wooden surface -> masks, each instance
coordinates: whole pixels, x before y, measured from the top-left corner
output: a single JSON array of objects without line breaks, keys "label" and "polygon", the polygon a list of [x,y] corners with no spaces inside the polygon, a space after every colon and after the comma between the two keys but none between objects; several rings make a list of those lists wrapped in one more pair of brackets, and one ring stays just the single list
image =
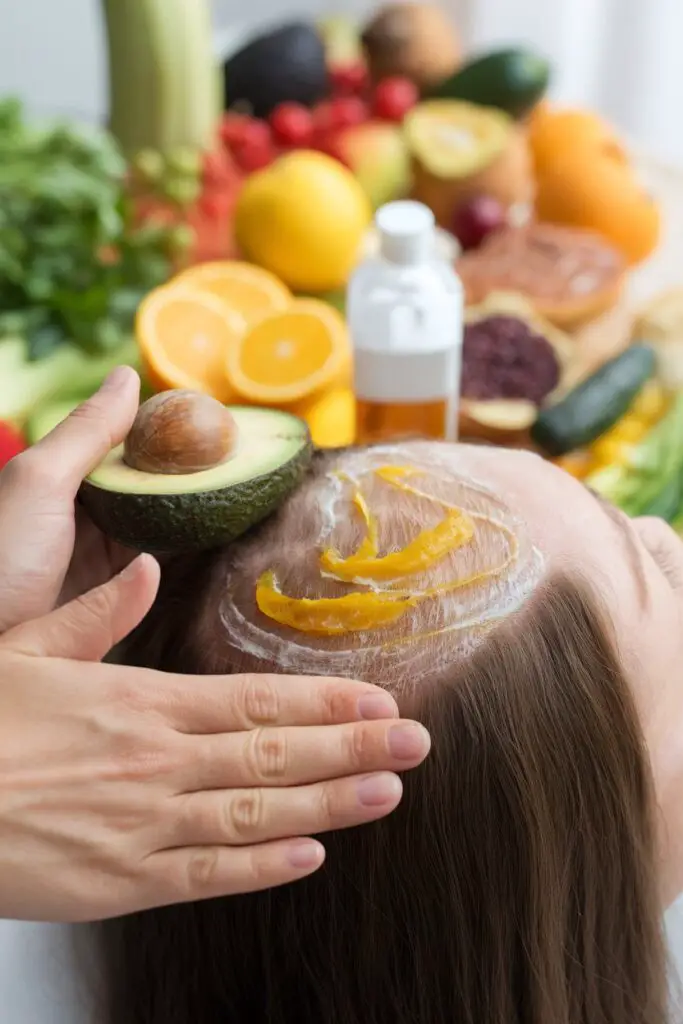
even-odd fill
[{"label": "wooden surface", "polygon": [[675,286],[683,286],[683,171],[642,159],[638,163],[642,179],[646,187],[661,202],[664,234],[660,248],[647,262],[631,273],[625,295],[619,307],[583,328],[576,336],[579,351],[574,378],[579,379],[626,346],[630,338],[634,314],[657,293]]}]

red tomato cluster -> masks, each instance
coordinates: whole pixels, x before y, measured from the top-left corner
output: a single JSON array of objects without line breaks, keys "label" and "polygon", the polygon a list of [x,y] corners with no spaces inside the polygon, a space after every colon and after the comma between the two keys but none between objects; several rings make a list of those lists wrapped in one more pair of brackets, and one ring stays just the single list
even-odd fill
[{"label": "red tomato cluster", "polygon": [[294,149],[313,148],[344,162],[337,140],[342,131],[373,118],[400,122],[418,100],[418,90],[408,78],[394,77],[383,79],[373,88],[369,83],[365,66],[353,64],[332,69],[330,73],[331,95],[312,109],[290,101],[277,106],[267,121],[229,112],[224,116],[220,134],[223,143],[242,172],[249,173],[267,166],[280,154]]}]

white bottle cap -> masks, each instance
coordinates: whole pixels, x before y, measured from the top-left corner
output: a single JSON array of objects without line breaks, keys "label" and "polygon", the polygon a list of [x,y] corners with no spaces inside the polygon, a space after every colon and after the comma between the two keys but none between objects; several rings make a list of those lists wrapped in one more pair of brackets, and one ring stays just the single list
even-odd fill
[{"label": "white bottle cap", "polygon": [[381,256],[391,262],[401,264],[414,264],[426,261],[434,251],[435,237],[435,219],[431,210],[425,205],[419,202],[406,200],[387,203],[376,212],[375,221],[378,230]]}]

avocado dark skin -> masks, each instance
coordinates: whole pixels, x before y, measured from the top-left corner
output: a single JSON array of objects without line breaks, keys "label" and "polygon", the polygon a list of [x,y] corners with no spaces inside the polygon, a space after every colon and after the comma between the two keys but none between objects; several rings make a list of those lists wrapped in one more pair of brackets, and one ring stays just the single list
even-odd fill
[{"label": "avocado dark skin", "polygon": [[282,102],[296,102],[306,106],[313,106],[327,94],[328,78],[325,48],[321,37],[314,27],[304,22],[294,22],[279,27],[267,33],[254,38],[224,63],[225,110],[245,106],[254,117],[265,118]]},{"label": "avocado dark skin", "polygon": [[222,490],[184,494],[150,495],[106,492],[84,480],[78,495],[93,522],[108,536],[125,546],[155,554],[200,551],[227,544],[273,513],[305,477],[314,450],[309,442],[290,460],[272,472]]}]

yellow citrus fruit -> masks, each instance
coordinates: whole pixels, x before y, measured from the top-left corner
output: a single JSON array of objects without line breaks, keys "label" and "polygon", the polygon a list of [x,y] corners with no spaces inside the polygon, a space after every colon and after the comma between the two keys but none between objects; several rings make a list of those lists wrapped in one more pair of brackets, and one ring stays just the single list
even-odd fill
[{"label": "yellow citrus fruit", "polygon": [[234,226],[238,246],[247,259],[275,274],[293,290],[300,292],[322,292],[343,287],[356,263],[372,216],[369,200],[356,177],[339,162],[321,153],[302,150],[281,157],[269,167],[250,176],[243,186],[236,205]]},{"label": "yellow citrus fruit", "polygon": [[235,344],[229,347],[225,363],[229,383],[244,399],[263,404],[284,404],[297,402],[337,382],[348,374],[350,362],[350,344],[344,318],[334,309],[323,301],[301,299],[292,303],[288,309],[265,318],[249,328]]},{"label": "yellow citrus fruit", "polygon": [[349,446],[354,443],[356,434],[356,400],[352,387],[340,386],[316,395],[294,407],[293,411],[307,422],[314,444],[320,448],[337,448]]},{"label": "yellow citrus fruit", "polygon": [[172,284],[210,292],[227,303],[233,310],[243,316],[249,323],[269,313],[286,308],[292,300],[291,292],[278,277],[264,269],[242,261],[229,260],[203,263],[189,268],[175,277]]},{"label": "yellow citrus fruit", "polygon": [[214,295],[197,290],[167,286],[152,291],[141,304],[136,319],[136,334],[147,378],[156,390],[183,388],[204,392],[225,403],[236,397],[226,377],[225,366],[229,351],[235,347],[246,329],[245,319]]}]

